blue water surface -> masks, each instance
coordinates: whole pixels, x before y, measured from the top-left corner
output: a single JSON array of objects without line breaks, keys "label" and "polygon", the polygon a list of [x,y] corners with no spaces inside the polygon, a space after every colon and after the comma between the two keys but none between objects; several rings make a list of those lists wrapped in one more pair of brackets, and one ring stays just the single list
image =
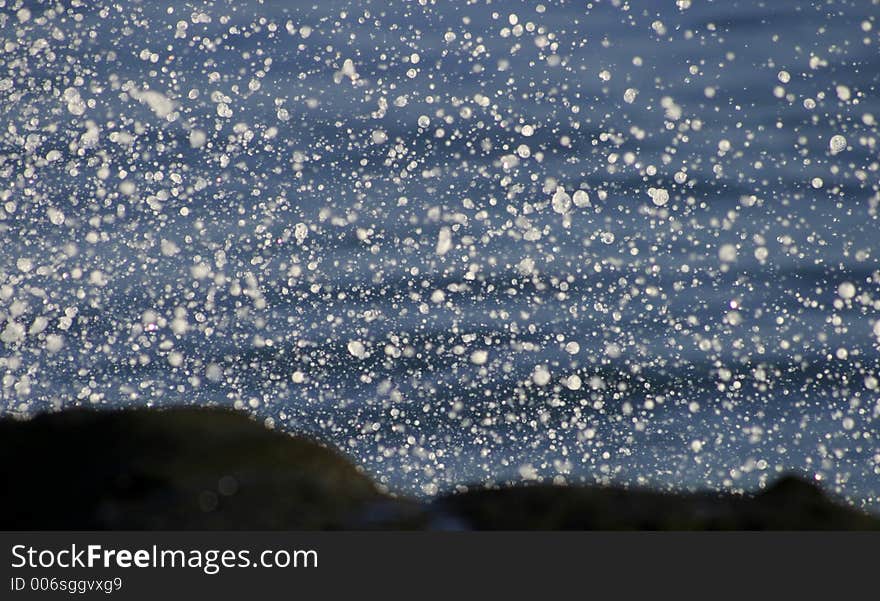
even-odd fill
[{"label": "blue water surface", "polygon": [[215,405],[241,407],[279,430],[314,436],[343,450],[392,491],[429,496],[462,486],[534,479],[686,489],[751,490],[790,470],[806,475],[860,507],[880,504],[880,324],[878,225],[879,12],[871,2],[723,1],[603,2],[16,2],[5,0],[0,18],[0,413],[22,415],[68,407]]}]

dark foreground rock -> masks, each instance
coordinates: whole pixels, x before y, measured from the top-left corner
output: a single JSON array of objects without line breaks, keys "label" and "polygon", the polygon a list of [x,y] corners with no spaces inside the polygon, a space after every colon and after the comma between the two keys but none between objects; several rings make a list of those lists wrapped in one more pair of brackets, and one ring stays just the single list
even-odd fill
[{"label": "dark foreground rock", "polygon": [[373,483],[341,455],[310,441],[267,429],[244,415],[222,410],[193,409],[139,410],[96,412],[79,410],[41,415],[29,421],[0,420],[0,478],[8,487],[0,502],[0,529],[212,529],[235,528],[270,529],[315,529],[339,527],[350,516],[381,497]]},{"label": "dark foreground rock", "polygon": [[819,488],[801,479],[789,476],[778,481],[765,491],[753,496],[723,495],[716,493],[672,494],[619,488],[530,486],[475,491],[438,500],[437,504],[445,511],[480,529],[613,530],[826,530],[880,529],[880,520],[831,501]]},{"label": "dark foreground rock", "polygon": [[789,476],[757,495],[673,494],[612,488],[523,486],[450,495],[427,504],[385,495],[344,456],[314,442],[269,430],[240,414],[219,410],[199,409],[137,410],[105,412],[75,411],[42,415],[28,421],[0,419],[0,478],[7,488],[0,497],[0,529],[420,529],[852,529],[880,529],[880,520],[830,500],[817,486]]}]

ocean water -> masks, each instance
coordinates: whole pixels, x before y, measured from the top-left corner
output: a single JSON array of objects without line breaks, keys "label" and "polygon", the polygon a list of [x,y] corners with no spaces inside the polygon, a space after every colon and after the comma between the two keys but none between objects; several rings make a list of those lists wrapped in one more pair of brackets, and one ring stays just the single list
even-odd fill
[{"label": "ocean water", "polygon": [[340,448],[391,490],[425,497],[464,486],[537,479],[681,489],[751,490],[786,472],[799,472],[860,507],[880,506],[880,282],[878,217],[879,7],[876,1],[460,2],[23,2],[4,0],[0,13],[0,412],[19,416],[68,407],[215,405],[243,408],[276,429],[315,437]]}]

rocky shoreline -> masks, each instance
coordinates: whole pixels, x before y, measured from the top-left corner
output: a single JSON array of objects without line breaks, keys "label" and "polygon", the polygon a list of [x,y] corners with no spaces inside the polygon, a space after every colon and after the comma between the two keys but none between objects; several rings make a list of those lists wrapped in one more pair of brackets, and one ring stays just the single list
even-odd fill
[{"label": "rocky shoreline", "polygon": [[313,441],[269,430],[242,414],[218,409],[181,408],[164,410],[140,409],[113,411],[76,410],[40,415],[30,420],[0,419],[0,476],[9,488],[0,498],[0,530],[182,529],[205,530],[223,529],[288,530],[337,529],[550,530],[567,529],[636,530],[880,529],[880,519],[834,501],[813,484],[792,476],[784,477],[758,494],[741,496],[712,493],[674,494],[617,488],[539,485],[484,489],[443,496],[429,503],[388,495],[344,456]]}]

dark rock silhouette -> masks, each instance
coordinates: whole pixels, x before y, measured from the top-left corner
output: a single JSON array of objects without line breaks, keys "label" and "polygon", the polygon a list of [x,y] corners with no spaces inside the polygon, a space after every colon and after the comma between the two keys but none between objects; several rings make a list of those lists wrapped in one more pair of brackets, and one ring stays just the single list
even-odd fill
[{"label": "dark rock silhouette", "polygon": [[0,498],[0,530],[53,529],[529,529],[880,529],[878,518],[834,502],[812,483],[787,476],[756,496],[741,496],[712,493],[677,494],[610,488],[538,485],[479,490],[442,497],[428,504],[384,494],[344,456],[313,441],[269,430],[244,415],[222,410],[181,408],[165,410],[142,409],[100,412],[77,410],[41,415],[27,421],[0,418],[0,475],[7,488]]},{"label": "dark rock silhouette", "polygon": [[609,530],[778,530],[877,529],[880,525],[877,518],[833,502],[817,487],[799,478],[786,476],[758,495],[741,496],[711,493],[676,494],[618,488],[561,487],[542,485],[514,487],[504,489],[475,491],[438,500],[437,504],[446,512],[456,515],[477,529]]},{"label": "dark rock silhouette", "polygon": [[0,529],[210,529],[231,528],[280,529],[284,528],[313,529],[338,527],[348,516],[382,497],[372,482],[341,455],[311,441],[267,429],[244,415],[222,410],[194,409],[138,410],[95,412],[81,410],[41,415],[29,421],[0,420],[0,476],[9,488],[0,501]]}]

